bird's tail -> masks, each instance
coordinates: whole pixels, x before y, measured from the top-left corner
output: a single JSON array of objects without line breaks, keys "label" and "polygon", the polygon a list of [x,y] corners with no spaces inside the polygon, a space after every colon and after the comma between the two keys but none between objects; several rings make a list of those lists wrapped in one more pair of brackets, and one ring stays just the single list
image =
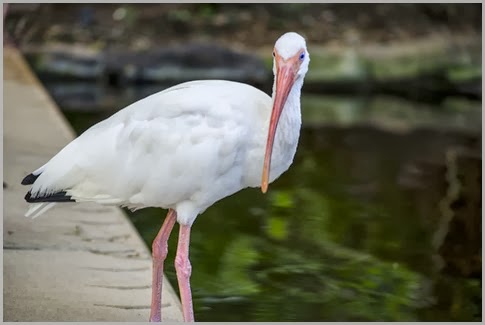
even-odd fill
[{"label": "bird's tail", "polygon": [[[32,197],[30,189],[25,196],[25,200],[30,203],[28,211],[25,214],[26,217],[31,217],[34,219],[41,215],[55,206],[57,202],[61,202],[70,201],[70,197],[66,196],[66,192],[61,191],[54,193],[40,195],[36,195],[36,197]],[[28,175],[22,180],[21,185],[33,185],[44,170],[46,165],[45,165]]]},{"label": "bird's tail", "polygon": [[43,202],[41,203],[35,203],[31,204],[28,210],[25,215],[27,217],[31,217],[31,215],[33,220],[50,209],[56,205],[56,202]]}]

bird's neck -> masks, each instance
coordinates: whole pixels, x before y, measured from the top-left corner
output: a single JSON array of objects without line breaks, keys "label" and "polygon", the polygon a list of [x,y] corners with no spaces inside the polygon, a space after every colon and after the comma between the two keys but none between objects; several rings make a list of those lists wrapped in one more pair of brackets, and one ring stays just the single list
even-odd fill
[{"label": "bird's neck", "polygon": [[[274,142],[273,151],[270,174],[270,182],[287,170],[293,161],[296,151],[300,134],[301,124],[300,96],[303,83],[303,79],[298,78],[295,82],[289,94],[281,114],[277,128]],[[274,100],[274,90],[273,92],[273,102]]]},{"label": "bird's neck", "polygon": [[[300,103],[301,89],[303,85],[303,78],[298,78],[291,89],[281,114],[277,129],[276,138],[276,142],[280,142],[283,141],[289,143],[297,142],[299,137],[301,125],[301,109]],[[273,87],[273,94],[272,98],[274,102],[275,96],[276,82],[275,80]]]}]

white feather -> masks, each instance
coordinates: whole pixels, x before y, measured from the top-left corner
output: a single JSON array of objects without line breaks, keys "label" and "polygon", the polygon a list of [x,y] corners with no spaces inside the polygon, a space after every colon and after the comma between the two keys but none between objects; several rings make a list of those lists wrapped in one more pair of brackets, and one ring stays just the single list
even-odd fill
[{"label": "white feather", "polygon": [[41,215],[56,205],[56,203],[54,202],[47,203],[45,202],[43,203],[39,203],[31,204],[31,205],[25,215],[27,217],[29,217],[38,210],[40,209],[33,217],[32,215],[32,219],[34,219]]}]

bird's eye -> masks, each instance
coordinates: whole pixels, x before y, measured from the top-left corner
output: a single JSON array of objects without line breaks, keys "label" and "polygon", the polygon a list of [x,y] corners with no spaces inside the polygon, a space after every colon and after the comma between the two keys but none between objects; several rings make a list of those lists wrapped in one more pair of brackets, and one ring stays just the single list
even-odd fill
[{"label": "bird's eye", "polygon": [[303,53],[301,53],[299,57],[300,60],[303,61],[305,57],[305,54]]},{"label": "bird's eye", "polygon": [[272,55],[274,58],[275,56],[275,52],[273,50]]}]

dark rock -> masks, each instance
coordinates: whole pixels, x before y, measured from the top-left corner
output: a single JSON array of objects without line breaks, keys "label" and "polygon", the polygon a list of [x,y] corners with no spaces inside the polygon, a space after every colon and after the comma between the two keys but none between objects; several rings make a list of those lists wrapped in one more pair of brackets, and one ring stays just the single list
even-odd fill
[{"label": "dark rock", "polygon": [[261,60],[255,56],[241,53],[222,47],[208,44],[195,43],[176,47],[160,48],[144,53],[113,51],[106,52],[105,57],[107,76],[118,82],[168,82],[201,79],[224,79],[252,83],[264,83],[271,77],[270,73]]},{"label": "dark rock", "polygon": [[86,80],[102,80],[109,85],[118,86],[134,83],[147,83],[180,82],[198,79],[223,79],[244,82],[259,86],[270,80],[271,73],[264,65],[261,59],[253,55],[238,52],[219,46],[198,43],[172,47],[160,48],[145,52],[127,51],[123,49],[113,49],[102,52],[83,51],[65,48],[58,49],[45,49],[26,51],[29,60],[43,79],[54,80],[69,80],[73,81]]}]

